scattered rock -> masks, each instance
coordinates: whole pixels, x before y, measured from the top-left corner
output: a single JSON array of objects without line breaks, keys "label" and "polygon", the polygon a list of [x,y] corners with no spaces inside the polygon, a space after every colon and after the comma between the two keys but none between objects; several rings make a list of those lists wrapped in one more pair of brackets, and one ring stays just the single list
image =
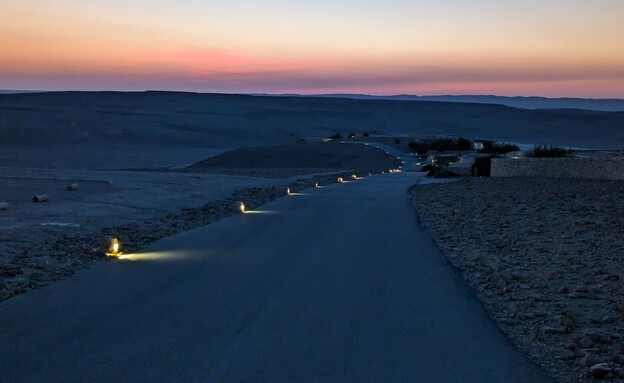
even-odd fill
[{"label": "scattered rock", "polygon": [[592,347],[594,343],[590,337],[588,337],[584,336],[580,341],[579,344],[581,347],[586,349],[587,348]]},{"label": "scattered rock", "polygon": [[591,366],[590,370],[590,374],[595,377],[600,378],[604,378],[613,373],[613,368],[607,363],[599,363],[592,366]]},{"label": "scattered rock", "polygon": [[543,327],[542,328],[542,332],[545,334],[562,334],[567,332],[567,329],[564,327],[555,327],[545,326]]},{"label": "scattered rock", "polygon": [[29,276],[30,281],[33,282],[41,282],[46,280],[46,274],[42,273],[44,272],[37,271],[36,272],[32,272]]},{"label": "scattered rock", "polygon": [[598,330],[592,330],[584,332],[584,337],[589,338],[595,343],[599,343],[608,344],[612,342],[612,338],[610,334],[605,333]]},{"label": "scattered rock", "polygon": [[557,351],[556,356],[558,359],[567,360],[573,359],[576,358],[576,353],[566,348],[564,348]]},{"label": "scattered rock", "polygon": [[14,265],[3,265],[1,266],[0,267],[0,277],[14,277],[18,275],[23,274],[23,270],[20,266]]},{"label": "scattered rock", "polygon": [[585,293],[578,292],[574,292],[569,294],[568,295],[569,298],[578,299],[583,298],[587,298],[587,294]]},{"label": "scattered rock", "polygon": [[614,369],[611,374],[617,376],[620,355],[624,355],[624,302],[624,286],[620,282],[624,276],[624,238],[621,234],[624,212],[621,199],[624,182],[615,181],[531,178],[471,178],[459,183],[418,186],[412,190],[413,202],[423,225],[446,255],[452,251],[461,256],[451,258],[450,263],[461,271],[465,280],[484,302],[486,308],[518,347],[533,357],[560,382],[593,382],[594,376],[588,377],[589,367],[612,360]]},{"label": "scattered rock", "polygon": [[615,363],[620,365],[624,365],[624,354],[615,353],[612,359],[612,361]]},{"label": "scattered rock", "polygon": [[602,362],[599,356],[596,355],[592,353],[586,353],[581,357],[580,362],[580,364],[584,366],[593,366]]}]

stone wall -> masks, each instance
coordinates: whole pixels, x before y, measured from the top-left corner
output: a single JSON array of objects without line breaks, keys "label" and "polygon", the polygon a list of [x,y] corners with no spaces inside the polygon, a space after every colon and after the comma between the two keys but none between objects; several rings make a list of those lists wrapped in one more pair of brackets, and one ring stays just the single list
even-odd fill
[{"label": "stone wall", "polygon": [[624,159],[620,158],[606,159],[572,158],[522,158],[518,159],[492,159],[491,177],[498,177],[531,176],[539,177],[593,179],[624,180]]}]

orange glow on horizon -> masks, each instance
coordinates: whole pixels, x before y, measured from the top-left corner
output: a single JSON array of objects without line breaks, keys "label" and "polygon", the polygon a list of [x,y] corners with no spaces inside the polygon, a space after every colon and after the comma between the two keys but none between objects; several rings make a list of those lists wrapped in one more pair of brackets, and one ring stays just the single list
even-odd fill
[{"label": "orange glow on horizon", "polygon": [[118,4],[89,4],[75,0],[60,0],[52,4],[22,0],[4,5],[0,16],[0,89],[146,90],[151,89],[238,93],[256,92],[313,94],[318,93],[421,94],[480,94],[588,97],[624,97],[624,26],[617,15],[624,14],[624,3],[611,0],[600,0],[584,5],[552,0],[541,5],[496,4],[483,0],[454,0],[457,9],[431,4],[420,7],[402,0],[389,0],[395,7],[372,2],[369,9],[356,9],[346,0],[325,1],[313,6],[269,0],[263,6],[244,0],[230,4],[210,4],[187,0],[154,3],[138,0],[121,8]]}]

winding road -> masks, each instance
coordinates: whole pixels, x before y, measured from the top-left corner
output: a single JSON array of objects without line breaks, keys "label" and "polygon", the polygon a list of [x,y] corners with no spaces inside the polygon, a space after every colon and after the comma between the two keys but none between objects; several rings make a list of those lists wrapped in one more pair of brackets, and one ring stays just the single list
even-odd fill
[{"label": "winding road", "polygon": [[548,382],[549,376],[512,347],[426,234],[419,228],[415,212],[411,208],[407,189],[418,181],[415,173],[384,174],[307,191],[271,202],[257,212],[236,215],[220,221],[155,243],[146,253],[131,255],[127,259],[101,264],[51,285],[0,303],[0,382],[489,382]]}]

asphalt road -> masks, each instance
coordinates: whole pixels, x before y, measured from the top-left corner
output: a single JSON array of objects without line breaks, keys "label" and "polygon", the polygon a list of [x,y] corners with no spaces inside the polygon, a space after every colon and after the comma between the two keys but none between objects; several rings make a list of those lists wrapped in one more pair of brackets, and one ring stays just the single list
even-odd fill
[{"label": "asphalt road", "polygon": [[401,169],[406,170],[413,171],[417,171],[422,167],[415,164],[421,161],[409,153],[404,152],[390,145],[373,142],[347,141],[342,141],[342,143],[365,145],[369,146],[373,146],[383,151],[390,156],[394,157],[402,161]]},{"label": "asphalt road", "polygon": [[406,189],[416,182],[414,173],[388,174],[308,191],[305,195],[288,196],[263,206],[264,214],[243,214],[157,242],[147,253],[131,256],[129,260],[101,264],[55,284],[0,303],[0,382],[431,382],[549,382],[549,377],[510,345],[427,236],[419,228]]}]

